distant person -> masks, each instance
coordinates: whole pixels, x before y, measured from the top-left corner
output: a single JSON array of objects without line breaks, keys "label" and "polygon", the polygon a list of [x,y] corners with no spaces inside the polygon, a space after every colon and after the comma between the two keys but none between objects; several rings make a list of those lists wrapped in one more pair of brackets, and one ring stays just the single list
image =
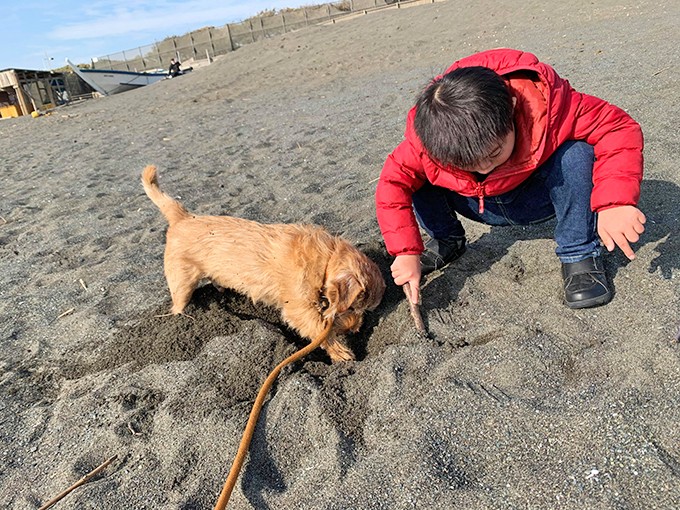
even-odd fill
[{"label": "distant person", "polygon": [[[647,219],[637,207],[643,170],[643,138],[640,126],[623,110],[597,97],[577,92],[549,66],[530,53],[509,49],[493,49],[459,60],[429,83],[407,115],[405,137],[385,161],[376,191],[377,218],[389,253],[396,257],[390,269],[396,285],[410,284],[412,300],[418,302],[421,275],[442,268],[462,255],[466,247],[465,231],[457,215],[492,226],[527,225],[556,218],[555,232],[556,254],[561,262],[565,304],[571,308],[587,308],[607,303],[613,297],[603,268],[601,243],[611,252],[617,245],[630,260],[636,258],[629,243],[637,242]],[[423,245],[419,224],[431,238]]]},{"label": "distant person", "polygon": [[181,74],[180,64],[181,63],[173,58],[172,58],[170,62],[170,64],[168,72],[168,76],[171,78],[175,77]]}]

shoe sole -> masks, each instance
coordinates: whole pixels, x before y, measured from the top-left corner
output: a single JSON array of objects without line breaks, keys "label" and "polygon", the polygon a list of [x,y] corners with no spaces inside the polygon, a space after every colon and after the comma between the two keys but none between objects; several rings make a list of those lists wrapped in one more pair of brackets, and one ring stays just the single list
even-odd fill
[{"label": "shoe sole", "polygon": [[612,293],[607,293],[607,294],[586,300],[584,300],[573,302],[569,302],[565,300],[565,304],[571,309],[576,309],[591,308],[599,306],[606,304],[610,302],[612,298]]}]

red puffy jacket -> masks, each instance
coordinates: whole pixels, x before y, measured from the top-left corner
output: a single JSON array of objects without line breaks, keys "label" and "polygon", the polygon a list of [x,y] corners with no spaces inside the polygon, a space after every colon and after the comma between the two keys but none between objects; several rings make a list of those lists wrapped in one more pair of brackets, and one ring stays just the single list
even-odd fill
[{"label": "red puffy jacket", "polygon": [[549,158],[562,143],[569,140],[582,140],[594,146],[596,160],[593,170],[592,210],[596,212],[613,206],[637,204],[643,165],[642,151],[643,139],[640,126],[623,110],[598,98],[577,92],[548,65],[540,62],[535,55],[511,49],[497,49],[476,54],[455,62],[445,73],[460,67],[481,66],[488,67],[504,77],[517,101],[514,117],[517,138],[510,160],[495,169],[482,181],[478,181],[475,174],[453,167],[443,167],[428,157],[414,129],[415,106],[408,112],[404,139],[386,159],[376,191],[377,218],[389,253],[393,255],[420,254],[424,248],[412,207],[411,195],[427,181],[469,197],[478,197],[482,211],[484,197],[500,195],[516,187]]}]

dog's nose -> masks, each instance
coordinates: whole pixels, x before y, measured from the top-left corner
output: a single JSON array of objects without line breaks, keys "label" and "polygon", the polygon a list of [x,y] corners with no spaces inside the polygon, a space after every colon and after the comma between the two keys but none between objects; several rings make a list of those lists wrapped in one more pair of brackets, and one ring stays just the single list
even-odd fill
[{"label": "dog's nose", "polygon": [[350,331],[354,333],[358,332],[361,326],[363,321],[361,316],[355,316],[351,317],[351,325],[349,328]]},{"label": "dog's nose", "polygon": [[350,315],[339,316],[336,321],[336,325],[338,326],[341,331],[354,333],[358,332],[362,324],[362,316],[352,314]]}]

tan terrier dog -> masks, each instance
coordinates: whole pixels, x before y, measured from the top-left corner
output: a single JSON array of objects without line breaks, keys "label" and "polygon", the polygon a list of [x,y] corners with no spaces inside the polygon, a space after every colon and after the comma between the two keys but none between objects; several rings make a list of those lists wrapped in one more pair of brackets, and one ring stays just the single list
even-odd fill
[{"label": "tan terrier dog", "polygon": [[284,321],[302,336],[311,340],[322,334],[326,321],[333,321],[332,333],[322,346],[334,362],[354,359],[354,355],[339,335],[360,330],[365,310],[374,310],[381,301],[385,288],[385,282],[377,265],[351,244],[318,226],[291,224],[265,224],[229,216],[197,216],[190,213],[178,202],[159,190],[155,166],[147,166],[142,172],[142,183],[146,193],[169,222],[164,260],[164,269],[172,300],[172,314],[180,314],[184,309],[201,279],[209,279],[214,285],[232,289],[248,296],[255,302],[261,302],[280,309]]}]

